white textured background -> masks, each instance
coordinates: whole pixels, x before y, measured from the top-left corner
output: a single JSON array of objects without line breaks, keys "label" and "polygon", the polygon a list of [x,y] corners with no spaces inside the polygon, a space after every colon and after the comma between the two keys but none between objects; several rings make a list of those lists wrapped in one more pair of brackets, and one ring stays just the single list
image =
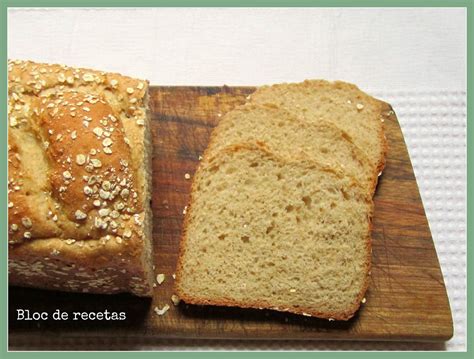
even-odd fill
[{"label": "white textured background", "polygon": [[163,9],[10,9],[8,15],[8,57],[96,68],[149,79],[153,85],[254,85],[314,78],[338,79],[356,83],[364,90],[392,104],[401,124],[413,164],[447,286],[455,325],[455,337],[445,345],[393,343],[307,342],[279,342],[165,341],[151,344],[143,343],[143,348],[232,349],[409,350],[466,350],[466,13],[465,9],[415,9],[328,9],[294,9],[167,8]]}]

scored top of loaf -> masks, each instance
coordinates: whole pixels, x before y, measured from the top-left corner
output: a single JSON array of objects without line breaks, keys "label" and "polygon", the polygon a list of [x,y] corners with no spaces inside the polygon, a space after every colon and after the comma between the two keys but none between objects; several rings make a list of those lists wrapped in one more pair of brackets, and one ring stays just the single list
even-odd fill
[{"label": "scored top of loaf", "polygon": [[119,241],[142,236],[145,176],[140,167],[143,149],[143,142],[148,82],[115,74],[58,65],[40,64],[27,61],[9,61],[8,67],[9,167],[9,244],[15,244],[50,238],[60,239],[68,243],[91,239],[102,239],[106,241],[113,237]]}]

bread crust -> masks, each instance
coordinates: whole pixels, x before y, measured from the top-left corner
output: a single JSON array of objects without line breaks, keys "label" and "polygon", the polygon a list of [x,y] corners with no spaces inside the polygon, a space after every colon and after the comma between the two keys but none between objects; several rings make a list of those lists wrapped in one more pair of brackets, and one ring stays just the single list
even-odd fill
[{"label": "bread crust", "polygon": [[50,64],[39,64],[28,61],[9,61],[9,137],[9,284],[72,291],[100,293],[114,293],[128,291],[141,296],[151,296],[152,282],[150,257],[149,206],[149,164],[145,155],[149,142],[146,137],[149,126],[146,110],[148,83],[117,74]]},{"label": "bread crust", "polygon": [[97,239],[78,241],[66,240],[62,238],[52,238],[24,243],[9,247],[9,284],[14,285],[72,292],[111,294],[129,291],[140,296],[150,296],[150,284],[147,279],[147,274],[142,265],[141,259],[144,249],[142,238],[136,235],[126,241],[118,242],[116,237],[108,236]]},{"label": "bread crust", "polygon": [[[290,306],[284,308],[275,306],[268,302],[264,301],[242,302],[229,298],[209,299],[187,294],[181,285],[181,281],[184,269],[184,258],[186,250],[186,244],[188,237],[188,230],[189,220],[193,209],[194,195],[196,192],[196,180],[199,176],[200,169],[204,166],[208,166],[219,157],[219,152],[207,158],[207,153],[212,146],[213,140],[215,140],[213,133],[209,146],[205,151],[203,160],[200,164],[196,173],[191,190],[191,195],[184,220],[182,237],[181,238],[176,273],[175,290],[180,299],[189,304],[204,305],[230,306],[244,308],[267,309],[333,320],[348,320],[353,317],[355,313],[359,308],[368,287],[369,278],[371,267],[371,234],[372,228],[373,206],[371,194],[360,191],[369,207],[367,234],[365,238],[366,260],[364,263],[364,280],[360,291],[356,299],[349,308],[342,312],[325,312],[317,311],[311,308],[305,308]],[[261,151],[267,156],[274,158],[278,161],[286,162],[290,160],[272,153],[263,142],[249,142],[247,143],[235,144],[225,148],[220,152],[235,152],[243,150]],[[299,157],[289,161],[291,161],[303,166],[314,166],[333,173],[339,176],[344,176],[340,169],[327,165],[323,165],[309,159],[302,153]],[[354,185],[362,187],[355,178],[352,178]]]}]

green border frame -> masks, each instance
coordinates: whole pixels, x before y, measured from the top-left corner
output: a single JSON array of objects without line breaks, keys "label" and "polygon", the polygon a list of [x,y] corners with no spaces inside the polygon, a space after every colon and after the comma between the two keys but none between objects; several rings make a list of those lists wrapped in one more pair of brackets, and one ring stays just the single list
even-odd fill
[{"label": "green border frame", "polygon": [[[472,162],[474,157],[472,139],[472,132],[474,128],[474,89],[474,59],[473,54],[474,44],[471,43],[474,37],[473,0],[311,0],[229,0],[225,1],[213,0],[115,0],[15,0],[0,0],[0,37],[1,41],[0,102],[0,110],[4,120],[0,122],[0,143],[1,147],[0,166],[0,181],[4,184],[0,194],[0,222],[0,227],[7,233],[7,115],[7,10],[11,7],[182,7],[192,6],[207,7],[302,7],[306,6],[311,7],[462,7],[467,9],[467,173],[467,320],[467,352],[382,352],[336,352],[324,354],[336,358],[350,355],[359,358],[378,356],[395,357],[404,356],[422,358],[437,358],[441,357],[458,358],[471,358],[474,353],[473,318],[473,277],[471,272],[473,267],[473,244],[468,242],[473,241],[473,206],[471,202],[473,191],[472,180],[474,179]],[[7,352],[8,321],[4,320],[0,328],[0,356],[4,358],[22,358],[27,356],[29,352]],[[5,294],[0,296],[0,318],[7,318],[8,276],[6,270],[0,272],[0,291]],[[221,355],[217,353],[143,352],[139,355],[149,357],[160,355],[178,357],[191,356],[205,358],[210,355]],[[71,352],[66,355],[76,358],[86,355],[94,357],[123,357],[131,355],[126,352]],[[260,352],[242,354],[234,352],[225,355],[259,357],[288,356],[288,353]],[[6,269],[8,247],[6,239],[1,241],[0,265]],[[45,352],[36,355],[43,358],[58,357],[64,353]],[[320,354],[317,352],[302,352],[290,354],[309,357]]]}]

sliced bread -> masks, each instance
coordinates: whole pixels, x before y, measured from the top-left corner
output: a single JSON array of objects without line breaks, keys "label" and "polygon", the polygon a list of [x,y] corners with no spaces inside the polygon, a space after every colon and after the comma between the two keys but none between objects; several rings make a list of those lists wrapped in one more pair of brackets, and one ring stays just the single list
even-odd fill
[{"label": "sliced bread", "polygon": [[363,184],[363,188],[373,192],[377,176],[373,172],[373,168],[366,154],[353,143],[349,135],[330,122],[322,120],[314,123],[310,123],[293,115],[289,112],[272,105],[247,104],[227,113],[214,132],[208,151],[210,156],[230,144],[236,144],[244,142],[264,142],[271,151],[283,157],[292,158],[298,157],[301,153],[305,153],[309,158],[324,164],[340,166],[342,170],[356,178]]},{"label": "sliced bread", "polygon": [[385,162],[385,153],[387,149],[387,145],[383,129],[383,124],[381,120],[382,102],[366,94],[355,85],[339,81],[333,82],[322,80],[307,80],[301,83],[279,84],[261,87],[251,95],[250,102],[262,104],[267,103],[276,105],[312,123],[318,122],[322,120],[332,122],[350,135],[356,145],[367,154],[372,163],[374,173],[382,172]]},{"label": "sliced bread", "polygon": [[317,317],[348,320],[359,307],[367,286],[371,252],[370,237],[372,202],[357,180],[334,168],[304,158],[291,160],[281,158],[260,145],[242,144],[222,149],[202,163],[195,176],[190,205],[186,215],[176,276],[176,290],[179,297],[188,303],[275,309]]}]

